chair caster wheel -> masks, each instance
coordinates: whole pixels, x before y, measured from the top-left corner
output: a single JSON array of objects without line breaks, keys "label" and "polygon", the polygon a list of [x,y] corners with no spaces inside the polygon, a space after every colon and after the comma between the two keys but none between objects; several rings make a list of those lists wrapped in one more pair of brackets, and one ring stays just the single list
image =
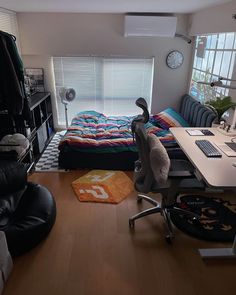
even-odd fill
[{"label": "chair caster wheel", "polygon": [[170,244],[172,244],[174,237],[170,235],[167,235],[165,238],[167,243]]},{"label": "chair caster wheel", "polygon": [[195,225],[200,225],[200,221],[199,218],[193,217],[192,219],[192,223]]},{"label": "chair caster wheel", "polygon": [[130,219],[129,220],[129,226],[130,228],[134,228],[134,221]]}]

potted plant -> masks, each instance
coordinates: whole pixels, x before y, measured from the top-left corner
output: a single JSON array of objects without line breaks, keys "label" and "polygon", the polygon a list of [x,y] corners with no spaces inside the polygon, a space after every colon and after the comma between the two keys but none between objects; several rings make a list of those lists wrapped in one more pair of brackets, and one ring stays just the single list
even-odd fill
[{"label": "potted plant", "polygon": [[217,122],[214,123],[220,124],[221,119],[222,121],[222,116],[228,109],[233,108],[236,106],[236,103],[232,102],[232,98],[229,96],[225,96],[227,97],[216,97],[216,99],[212,99],[204,103],[207,105],[207,106],[214,110],[217,115]]}]

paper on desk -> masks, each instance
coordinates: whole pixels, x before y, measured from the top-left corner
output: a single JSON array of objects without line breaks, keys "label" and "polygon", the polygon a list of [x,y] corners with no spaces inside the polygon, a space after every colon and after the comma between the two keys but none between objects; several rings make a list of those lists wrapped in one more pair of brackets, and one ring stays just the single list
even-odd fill
[{"label": "paper on desk", "polygon": [[187,129],[189,130],[185,130],[190,134],[188,135],[195,136],[200,136],[204,135],[201,130],[195,129]]}]

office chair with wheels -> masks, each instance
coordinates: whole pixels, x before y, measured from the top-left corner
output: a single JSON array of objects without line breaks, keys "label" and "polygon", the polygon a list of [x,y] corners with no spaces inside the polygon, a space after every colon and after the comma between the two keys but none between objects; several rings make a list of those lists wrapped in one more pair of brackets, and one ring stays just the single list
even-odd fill
[{"label": "office chair with wheels", "polygon": [[[146,101],[142,98],[139,98],[135,104],[143,109],[143,114],[136,117],[131,124],[139,154],[139,159],[135,164],[134,179],[135,187],[138,192],[137,201],[145,200],[146,201],[153,205],[153,207],[145,210],[129,218],[129,225],[133,229],[135,220],[148,215],[156,213],[161,213],[167,226],[167,232],[166,239],[170,244],[174,237],[170,216],[170,213],[185,215],[187,217],[197,222],[199,220],[199,216],[192,212],[179,208],[175,205],[177,196],[181,193],[197,190],[202,190],[205,188],[204,184],[196,179],[194,175],[194,168],[187,160],[180,160],[170,159],[165,149],[155,134],[147,134],[144,124],[148,122],[149,118]],[[162,195],[161,202],[159,202],[147,195],[150,192],[160,193]]]}]

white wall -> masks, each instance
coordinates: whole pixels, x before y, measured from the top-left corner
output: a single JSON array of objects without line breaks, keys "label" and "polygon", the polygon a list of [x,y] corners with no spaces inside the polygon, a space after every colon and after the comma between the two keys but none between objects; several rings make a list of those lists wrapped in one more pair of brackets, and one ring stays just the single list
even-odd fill
[{"label": "white wall", "polygon": [[212,33],[229,32],[236,32],[236,20],[232,18],[232,14],[236,14],[236,2],[235,0],[223,5],[219,5],[211,8],[205,9],[194,14],[190,18],[190,25],[189,34],[192,36],[196,35]]},{"label": "white wall", "polygon": [[[155,56],[155,66],[153,92],[152,112],[157,112],[165,108],[170,106],[178,108],[181,96],[188,91],[188,77],[192,47],[182,39],[178,38],[152,37],[123,37],[124,15],[120,14],[87,14],[65,13],[17,13],[23,58],[25,67],[43,67],[45,70],[46,89],[50,91],[54,96],[52,69],[50,61],[50,56],[83,55],[121,55],[133,57],[142,56]],[[174,70],[169,69],[166,65],[166,56],[173,48],[183,52],[185,60],[181,68]],[[188,22],[188,16],[178,15],[178,33],[186,33]]]}]

